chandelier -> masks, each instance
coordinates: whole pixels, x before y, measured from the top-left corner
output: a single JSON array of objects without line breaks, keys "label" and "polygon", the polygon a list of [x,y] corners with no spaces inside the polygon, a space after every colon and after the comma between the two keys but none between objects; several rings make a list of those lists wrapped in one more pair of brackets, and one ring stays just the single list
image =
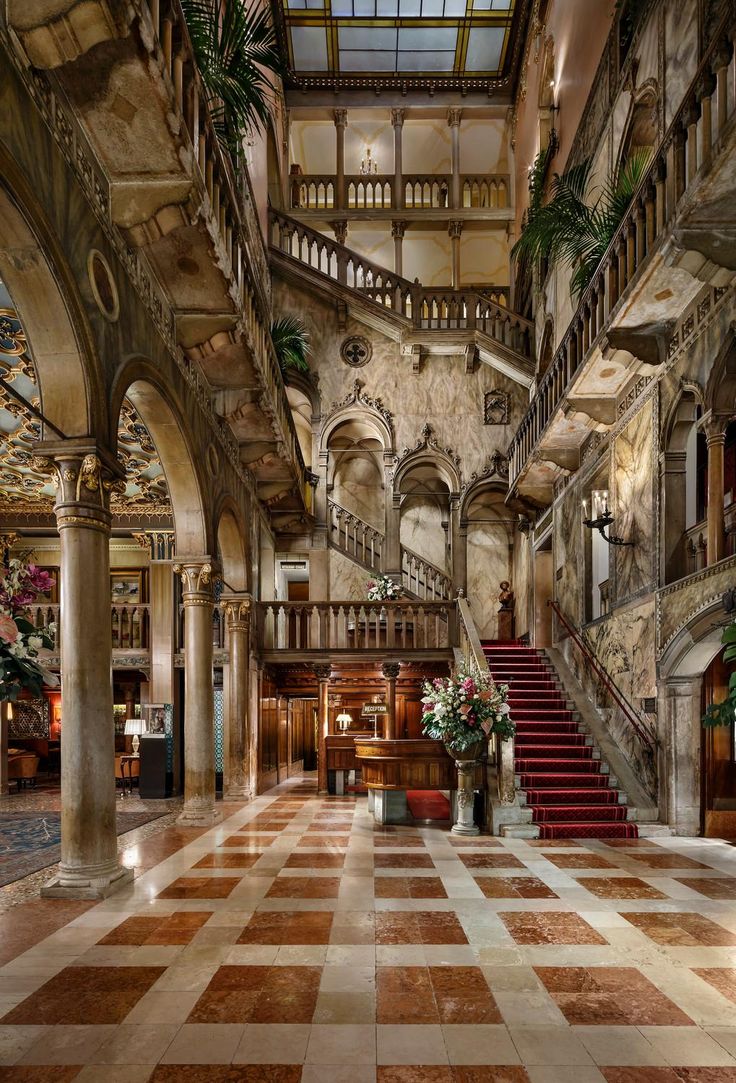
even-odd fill
[{"label": "chandelier", "polygon": [[375,174],[379,173],[377,163],[371,156],[371,148],[366,146],[365,154],[360,163],[360,175]]}]

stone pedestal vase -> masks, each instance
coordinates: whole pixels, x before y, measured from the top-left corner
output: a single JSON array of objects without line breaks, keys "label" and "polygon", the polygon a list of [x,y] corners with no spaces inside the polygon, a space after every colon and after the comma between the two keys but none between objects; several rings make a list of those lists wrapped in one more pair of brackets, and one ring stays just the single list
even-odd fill
[{"label": "stone pedestal vase", "polygon": [[455,761],[458,773],[457,808],[457,821],[452,827],[451,832],[456,835],[469,836],[477,836],[480,832],[473,818],[474,799],[473,770],[476,763],[482,754],[483,748],[483,741],[478,741],[467,749],[459,750],[450,745],[446,745],[448,751]]}]

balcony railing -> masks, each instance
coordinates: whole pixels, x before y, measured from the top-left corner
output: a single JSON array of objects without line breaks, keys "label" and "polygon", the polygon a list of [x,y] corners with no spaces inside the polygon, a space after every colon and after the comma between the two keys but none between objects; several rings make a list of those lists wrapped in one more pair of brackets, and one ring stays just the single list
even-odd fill
[{"label": "balcony railing", "polygon": [[454,605],[442,603],[414,602],[307,602],[261,602],[257,604],[259,640],[265,650],[314,651],[412,650],[451,650],[454,633]]},{"label": "balcony railing", "polygon": [[[111,630],[113,650],[147,650],[150,646],[150,604],[131,603],[111,605]],[[46,628],[54,624],[53,649],[58,652],[61,648],[61,631],[59,619],[60,609],[59,604],[36,604],[27,609],[28,620],[37,628]]]},{"label": "balcony railing", "polygon": [[452,174],[409,174],[402,177],[403,201],[396,199],[394,174],[347,174],[344,178],[343,199],[338,199],[337,177],[333,174],[292,174],[290,185],[292,209],[313,211],[360,210],[488,210],[507,209],[510,204],[510,179],[508,174],[460,174],[460,206],[454,209],[451,204]]},{"label": "balcony railing", "polygon": [[508,293],[507,287],[488,287],[481,293],[471,289],[424,288],[377,264],[293,218],[272,211],[270,215],[272,249],[310,268],[314,272],[355,291],[370,301],[406,320],[407,326],[422,330],[477,330],[526,358],[531,356],[534,325],[505,307]]},{"label": "balcony railing", "polygon": [[661,144],[656,151],[626,214],[592,280],[579,301],[575,315],[511,443],[509,450],[509,484],[512,489],[537,443],[554,416],[595,342],[607,327],[613,311],[626,292],[627,288],[665,236],[678,208],[702,170],[712,162],[714,148],[735,110],[734,57],[724,58],[723,38],[716,34]]}]

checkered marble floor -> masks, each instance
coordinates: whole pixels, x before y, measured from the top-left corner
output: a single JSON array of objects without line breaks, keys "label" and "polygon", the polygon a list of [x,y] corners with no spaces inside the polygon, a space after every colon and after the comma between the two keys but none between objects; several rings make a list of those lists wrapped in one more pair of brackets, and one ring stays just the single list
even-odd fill
[{"label": "checkered marble floor", "polygon": [[736,1083],[736,850],[716,840],[672,838],[583,842],[463,839],[433,827],[377,828],[368,816],[365,798],[319,798],[312,780],[296,780],[238,809],[222,824],[184,844],[122,892],[84,912],[0,968],[0,1080],[113,1083],[485,1083]]}]

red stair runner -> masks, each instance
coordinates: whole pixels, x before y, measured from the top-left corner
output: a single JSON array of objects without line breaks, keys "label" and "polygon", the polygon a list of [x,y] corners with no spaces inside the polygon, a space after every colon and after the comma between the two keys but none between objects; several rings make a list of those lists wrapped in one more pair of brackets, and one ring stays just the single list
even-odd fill
[{"label": "red stair runner", "polygon": [[555,672],[540,651],[514,643],[485,643],[483,647],[493,678],[499,683],[508,683],[511,716],[516,725],[516,772],[542,839],[585,838],[637,838],[637,824],[627,820],[627,806],[621,803],[619,791],[609,785],[609,776],[602,771],[602,761],[594,757],[592,739],[581,733],[558,685]]}]

